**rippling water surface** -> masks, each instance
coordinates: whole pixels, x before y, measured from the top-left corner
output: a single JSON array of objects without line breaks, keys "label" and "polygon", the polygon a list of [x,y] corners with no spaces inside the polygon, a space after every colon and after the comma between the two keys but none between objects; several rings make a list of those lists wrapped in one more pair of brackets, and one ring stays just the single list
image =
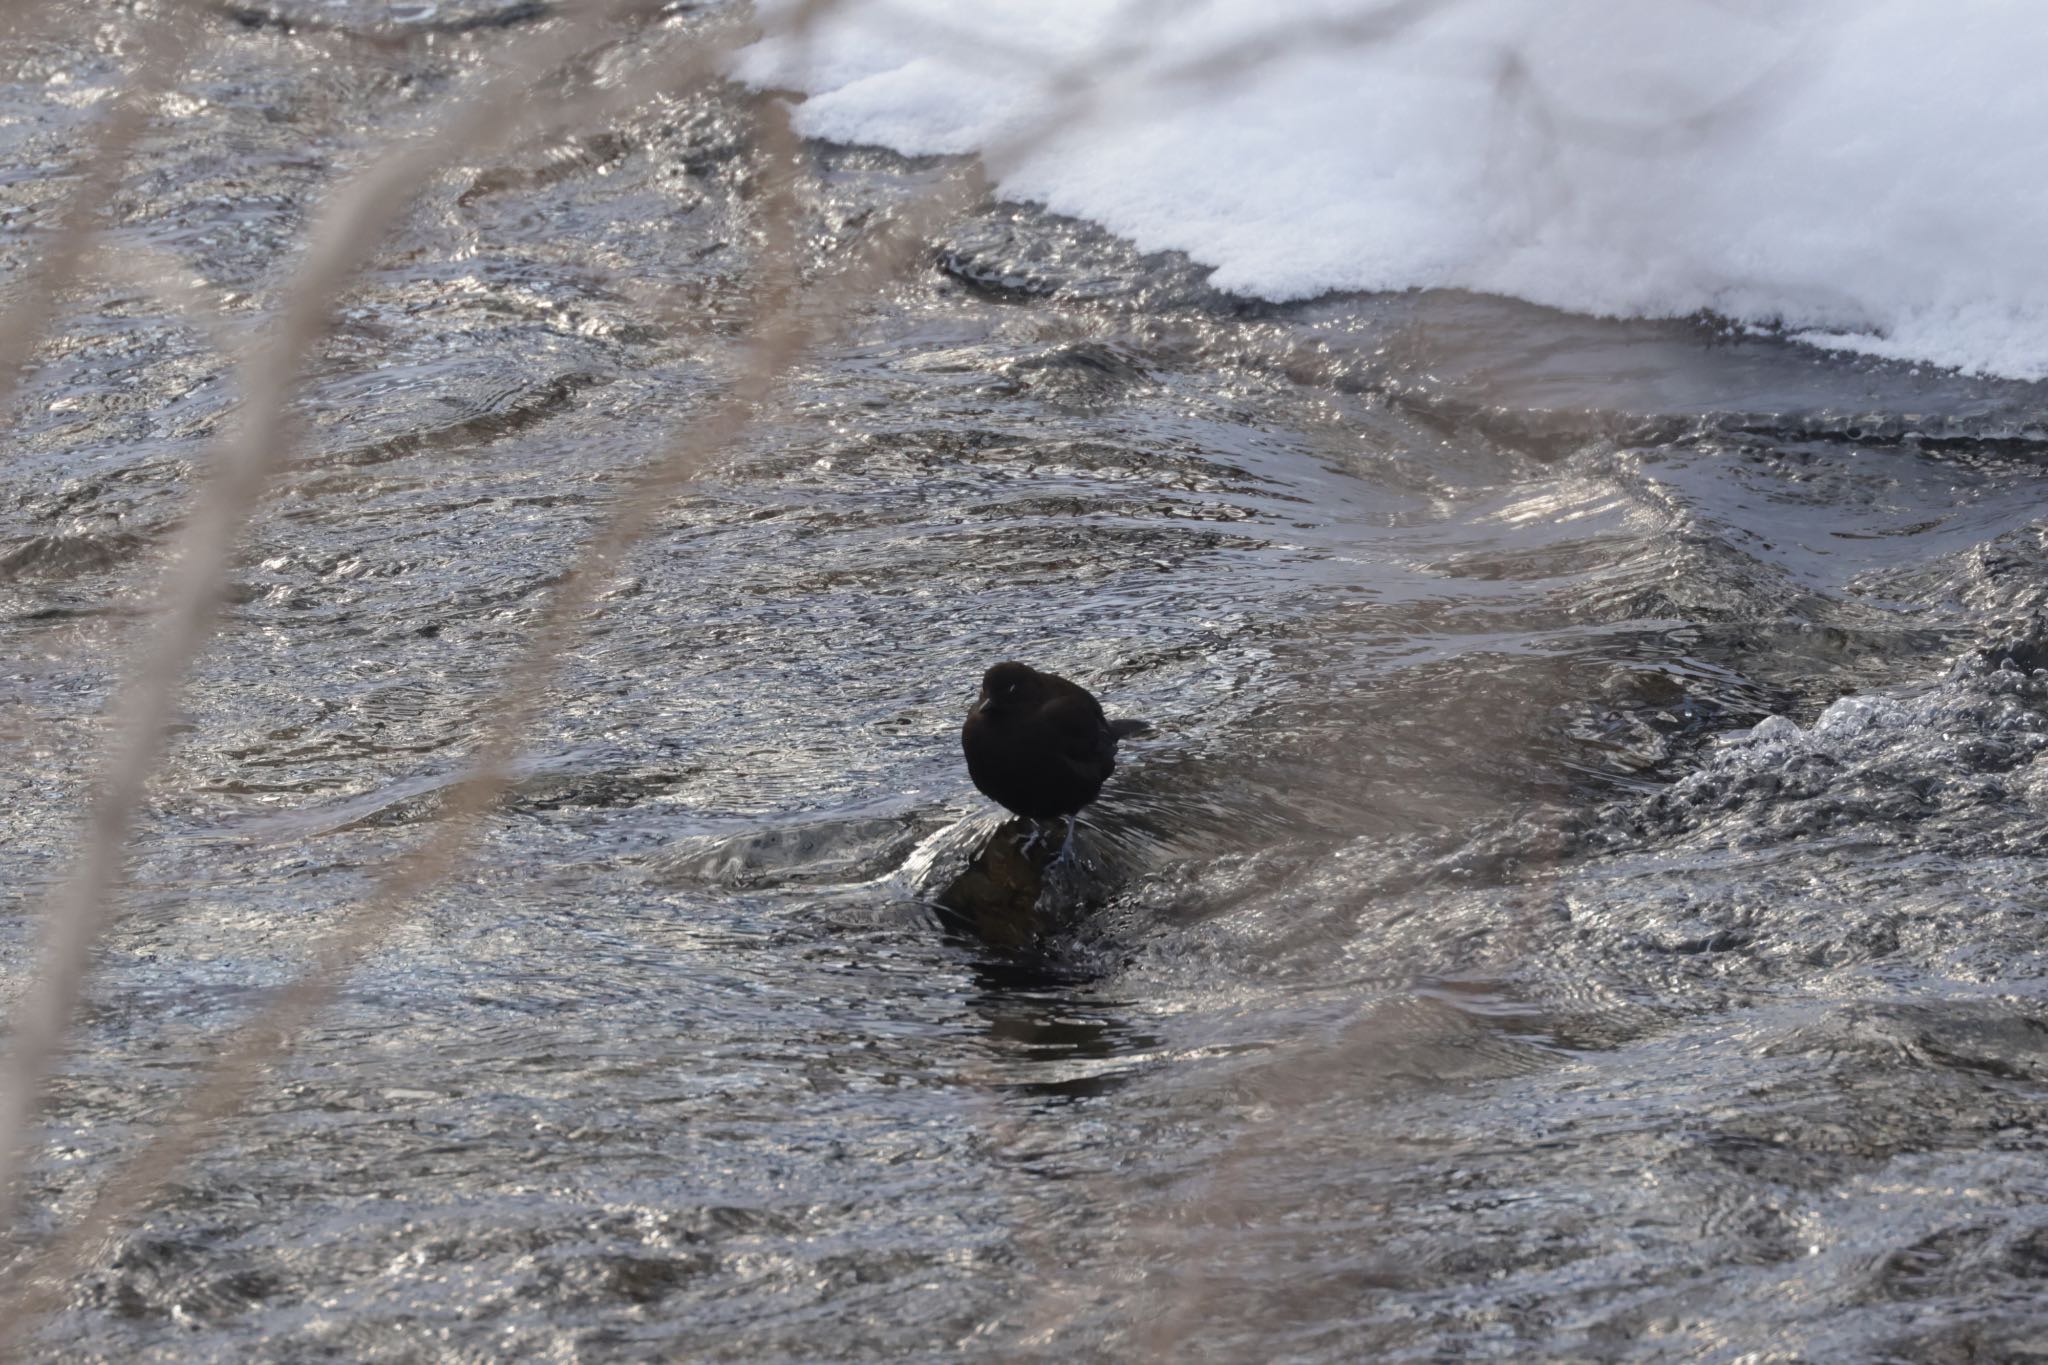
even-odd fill
[{"label": "rippling water surface", "polygon": [[[2048,868],[2048,646],[2029,633],[2048,563],[2039,495],[2048,392],[1836,357],[1699,323],[1597,323],[1494,300],[1426,295],[1256,307],[1206,290],[1199,270],[1035,211],[993,204],[942,231],[922,264],[808,360],[780,405],[663,514],[569,657],[479,856],[412,915],[205,1156],[80,1281],[37,1345],[54,1359],[922,1358],[1980,1360],[2048,1353],[2048,1051],[2041,891]],[[545,597],[631,473],[734,372],[761,222],[745,95],[683,96],[438,179],[344,304],[302,403],[303,442],[236,561],[224,630],[199,665],[32,1176],[30,1238],[68,1219],[385,861],[424,837]],[[211,339],[135,289],[77,291],[17,404],[0,491],[6,991],[26,979],[36,895],[64,868],[106,698],[234,389]],[[334,177],[433,112],[537,7],[219,10],[200,67],[137,154],[113,211],[115,242],[172,254],[249,328],[275,306],[307,217]],[[1019,948],[981,941],[933,902],[999,816],[967,783],[955,731],[982,667],[1013,656],[1061,671],[1157,729],[1131,745],[1083,836],[1084,864]],[[0,90],[0,258],[30,262],[94,105],[118,79],[119,25],[37,36]],[[943,167],[815,146],[803,251],[820,268]],[[671,12],[632,19],[575,82],[701,21]]]}]

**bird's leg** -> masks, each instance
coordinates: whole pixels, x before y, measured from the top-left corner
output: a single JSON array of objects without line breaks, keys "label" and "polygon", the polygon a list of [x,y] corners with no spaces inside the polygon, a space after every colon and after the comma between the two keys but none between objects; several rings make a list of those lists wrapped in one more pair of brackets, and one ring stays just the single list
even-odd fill
[{"label": "bird's leg", "polygon": [[1027,857],[1043,836],[1043,829],[1041,824],[1034,819],[1031,824],[1031,831],[1028,837],[1019,847],[1019,854]]},{"label": "bird's leg", "polygon": [[1074,813],[1065,816],[1066,824],[1066,833],[1059,852],[1054,861],[1064,863],[1072,856],[1077,817]]}]

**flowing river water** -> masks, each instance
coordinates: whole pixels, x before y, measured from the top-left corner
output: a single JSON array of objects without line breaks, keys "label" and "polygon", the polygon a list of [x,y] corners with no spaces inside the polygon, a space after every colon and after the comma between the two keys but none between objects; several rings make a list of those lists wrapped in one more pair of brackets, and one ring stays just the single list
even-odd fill
[{"label": "flowing river water", "polygon": [[[75,1282],[33,1349],[57,1360],[1191,1359],[2008,1360],[2048,1356],[2048,919],[2048,648],[2031,627],[2044,595],[2048,390],[1842,357],[1702,322],[1597,322],[1494,299],[1426,294],[1263,306],[1209,291],[1198,268],[1033,209],[990,203],[939,230],[921,261],[808,357],[774,408],[663,512],[567,658],[474,859],[421,903],[206,1150]],[[70,1219],[384,864],[425,837],[547,595],[630,476],[741,364],[762,193],[746,151],[753,97],[714,88],[439,177],[341,304],[300,406],[301,441],[235,561],[222,630],[196,667],[30,1175],[20,1248]],[[72,851],[109,696],[235,390],[213,338],[138,289],[74,290],[16,401],[0,478],[1,981],[12,999],[33,970],[34,910]],[[489,53],[550,19],[537,5],[209,9],[201,58],[129,161],[108,239],[175,258],[247,329],[277,305],[307,219],[338,174],[442,106]],[[1050,912],[1001,943],[936,904],[1000,815],[967,782],[956,731],[983,667],[1014,656],[1078,679],[1154,732],[1128,744]],[[17,277],[36,259],[92,113],[121,79],[131,21],[110,12],[18,39],[0,93],[0,257]],[[800,253],[815,267],[949,168],[868,149],[809,146]],[[679,10],[632,16],[574,81],[703,20]]]}]

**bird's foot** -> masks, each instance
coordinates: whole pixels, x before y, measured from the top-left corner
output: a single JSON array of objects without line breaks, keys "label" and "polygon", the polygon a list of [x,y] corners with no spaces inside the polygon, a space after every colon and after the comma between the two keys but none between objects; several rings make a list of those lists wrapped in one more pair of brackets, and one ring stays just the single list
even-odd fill
[{"label": "bird's foot", "polygon": [[1066,832],[1059,851],[1052,861],[1052,865],[1063,865],[1072,859],[1074,852],[1073,848],[1076,826],[1076,817],[1069,814],[1066,818]]},{"label": "bird's foot", "polygon": [[1034,821],[1029,835],[1018,847],[1019,854],[1028,857],[1030,853],[1044,835],[1043,827]]}]

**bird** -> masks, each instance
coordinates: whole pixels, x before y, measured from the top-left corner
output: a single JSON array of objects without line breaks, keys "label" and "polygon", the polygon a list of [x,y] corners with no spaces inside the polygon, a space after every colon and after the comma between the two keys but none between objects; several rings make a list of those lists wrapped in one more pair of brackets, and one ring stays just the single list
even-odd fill
[{"label": "bird", "polygon": [[[1077,812],[1094,801],[1114,769],[1118,740],[1149,731],[1147,722],[1129,719],[1110,721],[1095,696],[1079,684],[1013,660],[989,667],[960,733],[969,775],[979,791],[1016,814],[1035,821],[1064,818],[1068,827],[1058,858],[1070,857]],[[1026,853],[1038,840],[1037,830],[1025,844]]]}]

